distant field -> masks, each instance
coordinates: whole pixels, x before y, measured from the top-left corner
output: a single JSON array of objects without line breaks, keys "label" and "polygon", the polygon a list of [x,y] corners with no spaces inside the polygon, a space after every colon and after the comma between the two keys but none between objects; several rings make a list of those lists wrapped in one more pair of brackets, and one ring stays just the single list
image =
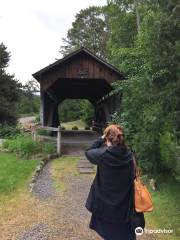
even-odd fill
[{"label": "distant field", "polygon": [[76,126],[80,129],[84,129],[86,125],[82,120],[77,120],[75,121],[63,123],[61,123],[61,126],[66,128],[67,130],[71,130],[72,128],[72,127]]}]

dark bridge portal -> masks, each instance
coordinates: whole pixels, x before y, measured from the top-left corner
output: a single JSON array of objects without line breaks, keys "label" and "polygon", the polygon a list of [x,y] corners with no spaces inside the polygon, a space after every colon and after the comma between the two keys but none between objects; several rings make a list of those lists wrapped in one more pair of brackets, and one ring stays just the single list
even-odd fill
[{"label": "dark bridge portal", "polygon": [[120,107],[121,96],[117,95],[118,94],[109,96],[109,94],[113,89],[111,85],[114,81],[124,79],[123,75],[114,67],[98,57],[85,48],[82,48],[74,52],[37,72],[32,75],[40,83],[41,105],[40,114],[41,124],[44,126],[53,126],[55,127],[59,125],[58,112],[58,106],[64,99],[88,99],[93,104],[95,111],[94,121],[96,126],[101,126],[111,119],[110,117],[116,109]]}]

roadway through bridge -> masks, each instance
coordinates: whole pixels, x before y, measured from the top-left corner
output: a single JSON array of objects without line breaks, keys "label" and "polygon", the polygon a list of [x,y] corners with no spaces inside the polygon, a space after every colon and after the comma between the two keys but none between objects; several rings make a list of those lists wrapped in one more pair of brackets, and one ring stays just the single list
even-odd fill
[{"label": "roadway through bridge", "polygon": [[94,140],[101,136],[97,132],[89,130],[62,130],[61,133],[61,150],[63,155],[84,156],[84,151],[89,147],[90,147]]}]

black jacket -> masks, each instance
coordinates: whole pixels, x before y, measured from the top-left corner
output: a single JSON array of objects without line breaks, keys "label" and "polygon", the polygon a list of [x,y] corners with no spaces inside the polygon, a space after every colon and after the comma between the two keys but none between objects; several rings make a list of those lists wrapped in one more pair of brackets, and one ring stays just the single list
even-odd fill
[{"label": "black jacket", "polygon": [[109,147],[105,146],[103,138],[100,138],[93,143],[93,144],[85,153],[88,160],[92,163],[97,165],[97,172],[89,193],[86,204],[86,208],[91,212],[96,215],[106,220],[113,222],[128,222],[132,208],[132,196],[134,175],[133,166],[132,156],[132,152],[124,146],[120,145]]}]

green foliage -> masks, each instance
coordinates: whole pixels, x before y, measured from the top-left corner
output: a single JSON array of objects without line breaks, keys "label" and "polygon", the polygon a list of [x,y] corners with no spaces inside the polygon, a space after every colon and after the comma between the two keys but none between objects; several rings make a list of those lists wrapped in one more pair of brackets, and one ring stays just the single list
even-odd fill
[{"label": "green foliage", "polygon": [[22,133],[21,132],[21,131],[19,127],[15,125],[11,125],[3,124],[5,125],[0,124],[0,138],[12,138]]},{"label": "green foliage", "polygon": [[63,102],[60,106],[59,111],[60,121],[62,122],[66,122],[78,120],[81,118],[86,124],[90,125],[94,116],[94,108],[90,102],[86,100],[76,99],[68,99],[64,101]]},{"label": "green foliage", "polygon": [[46,143],[41,145],[42,149],[42,153],[46,155],[49,154],[55,153],[56,152],[56,148],[54,144],[50,143]]},{"label": "green foliage", "polygon": [[104,7],[99,7],[93,6],[82,10],[75,16],[75,20],[72,24],[72,28],[69,29],[67,34],[67,38],[63,38],[64,46],[61,47],[61,51],[60,52],[64,55],[66,55],[71,52],[81,47],[85,47],[92,51],[94,53],[103,58],[106,58],[107,55],[106,50],[107,41],[109,32],[108,29],[107,15]]},{"label": "green foliage", "polygon": [[2,42],[0,45],[0,68],[3,69],[7,67],[10,59],[10,54],[7,50],[7,48]]},{"label": "green foliage", "polygon": [[[180,129],[179,115],[180,97],[180,86],[179,67],[178,63],[179,59],[179,45],[178,34],[179,30],[178,11],[179,7],[176,1],[171,2],[170,6],[162,1],[153,1],[151,5],[146,1],[139,1],[140,25],[140,31],[134,31],[134,35],[133,39],[126,30],[121,37],[121,30],[125,28],[129,15],[135,14],[135,10],[134,6],[130,7],[131,1],[120,1],[113,1],[117,8],[110,6],[111,15],[119,15],[114,17],[119,19],[122,28],[118,29],[112,16],[110,28],[113,35],[118,36],[117,40],[111,36],[109,44],[109,60],[128,75],[128,80],[116,83],[116,90],[123,91],[123,99],[121,111],[114,114],[114,121],[123,125],[126,131],[126,137],[128,142],[136,152],[140,164],[146,172],[155,173],[159,173],[167,170],[172,173],[176,173],[177,179],[180,173],[177,169],[177,162],[172,155],[176,156],[176,149],[174,149],[177,133]],[[136,18],[134,17],[131,27],[135,26]],[[165,130],[165,126],[171,126],[167,133]],[[120,20],[120,16],[124,16],[125,20]]]},{"label": "green foliage", "polygon": [[160,155],[161,153],[162,164],[166,171],[171,171],[172,175],[175,175],[175,178],[177,175],[177,179],[179,175],[180,177],[180,162],[179,164],[180,153],[179,149],[177,145],[177,141],[175,136],[172,132],[165,128],[163,132],[160,137]]},{"label": "green foliage", "polygon": [[156,179],[158,190],[154,192],[151,192],[153,201],[154,209],[154,211],[150,213],[145,214],[147,228],[153,229],[160,229],[158,228],[165,229],[173,229],[173,234],[163,234],[162,237],[163,240],[175,240],[179,239],[180,235],[179,222],[179,214],[180,210],[179,199],[180,198],[179,183],[174,178],[167,176],[169,175],[163,176],[164,175],[160,176]]},{"label": "green foliage", "polygon": [[90,102],[86,100],[85,99],[82,103],[81,101],[81,117],[84,122],[89,126],[91,126],[93,118],[94,118],[94,108]]},{"label": "green foliage", "polygon": [[38,123],[39,125],[40,121],[40,114],[38,114],[40,113],[36,114],[36,118],[35,119],[36,123]]},{"label": "green foliage", "polygon": [[117,5],[118,4],[112,3],[117,1],[110,1],[107,11],[109,15],[109,27],[111,31],[111,34],[109,35],[108,44],[108,50],[110,54],[113,49],[119,49],[119,47],[123,48],[130,47],[134,45],[134,40],[137,34],[136,23],[136,17],[134,12],[132,11],[125,11],[127,10],[121,7],[117,7]]},{"label": "green foliage", "polygon": [[40,105],[40,101],[39,96],[33,95],[31,97],[27,96],[28,95],[24,92],[21,92],[20,94],[20,98],[18,104],[18,114],[30,114],[31,116],[38,113],[39,111]]},{"label": "green foliage", "polygon": [[33,141],[31,137],[27,135],[20,135],[22,136],[17,136],[17,137],[13,139],[9,139],[7,140],[3,143],[3,147],[8,149],[10,151],[18,154],[22,157],[27,157],[27,158],[31,156],[37,154],[40,149],[40,145],[34,141]]},{"label": "green foliage", "polygon": [[161,156],[163,160],[163,165],[164,163],[165,167],[171,170],[172,170],[174,166],[172,165],[174,165],[175,153],[175,145],[173,141],[173,137],[171,133],[167,131],[163,133],[160,137],[160,150]]},{"label": "green foliage", "polygon": [[73,126],[72,129],[73,130],[79,130],[77,126]]},{"label": "green foliage", "polygon": [[30,80],[23,86],[19,92],[19,100],[17,106],[18,110],[18,114],[29,114],[33,115],[39,113],[40,105],[40,98],[37,94],[39,91],[39,86],[36,80]]},{"label": "green foliage", "polygon": [[22,84],[19,84],[17,80],[15,80],[13,75],[8,75],[10,74],[6,73],[5,68],[7,67],[10,60],[10,54],[7,50],[6,46],[2,43],[0,45],[0,104],[0,123],[3,124],[15,124],[17,119],[17,111],[16,104],[18,100],[19,96],[19,89],[21,85]]},{"label": "green foliage", "polygon": [[74,121],[80,119],[81,115],[81,102],[84,100],[76,99],[77,100],[73,99],[68,99],[64,101],[60,104],[59,111],[60,120],[61,122],[65,122]]},{"label": "green foliage", "polygon": [[51,136],[49,135],[53,132],[43,129],[37,129],[37,133],[38,135]]},{"label": "green foliage", "polygon": [[26,161],[23,159],[18,158],[18,157],[13,154],[7,153],[0,153],[0,192],[2,197],[2,194],[8,194],[16,190],[20,187],[25,185],[29,179],[35,168],[38,165],[39,161],[35,160],[30,160]]},{"label": "green foliage", "polygon": [[29,158],[39,153],[48,154],[55,152],[55,148],[52,144],[48,143],[36,142],[33,140],[31,136],[27,135],[20,135],[12,139],[8,139],[3,143],[3,147],[6,149],[19,155],[19,156]]}]

